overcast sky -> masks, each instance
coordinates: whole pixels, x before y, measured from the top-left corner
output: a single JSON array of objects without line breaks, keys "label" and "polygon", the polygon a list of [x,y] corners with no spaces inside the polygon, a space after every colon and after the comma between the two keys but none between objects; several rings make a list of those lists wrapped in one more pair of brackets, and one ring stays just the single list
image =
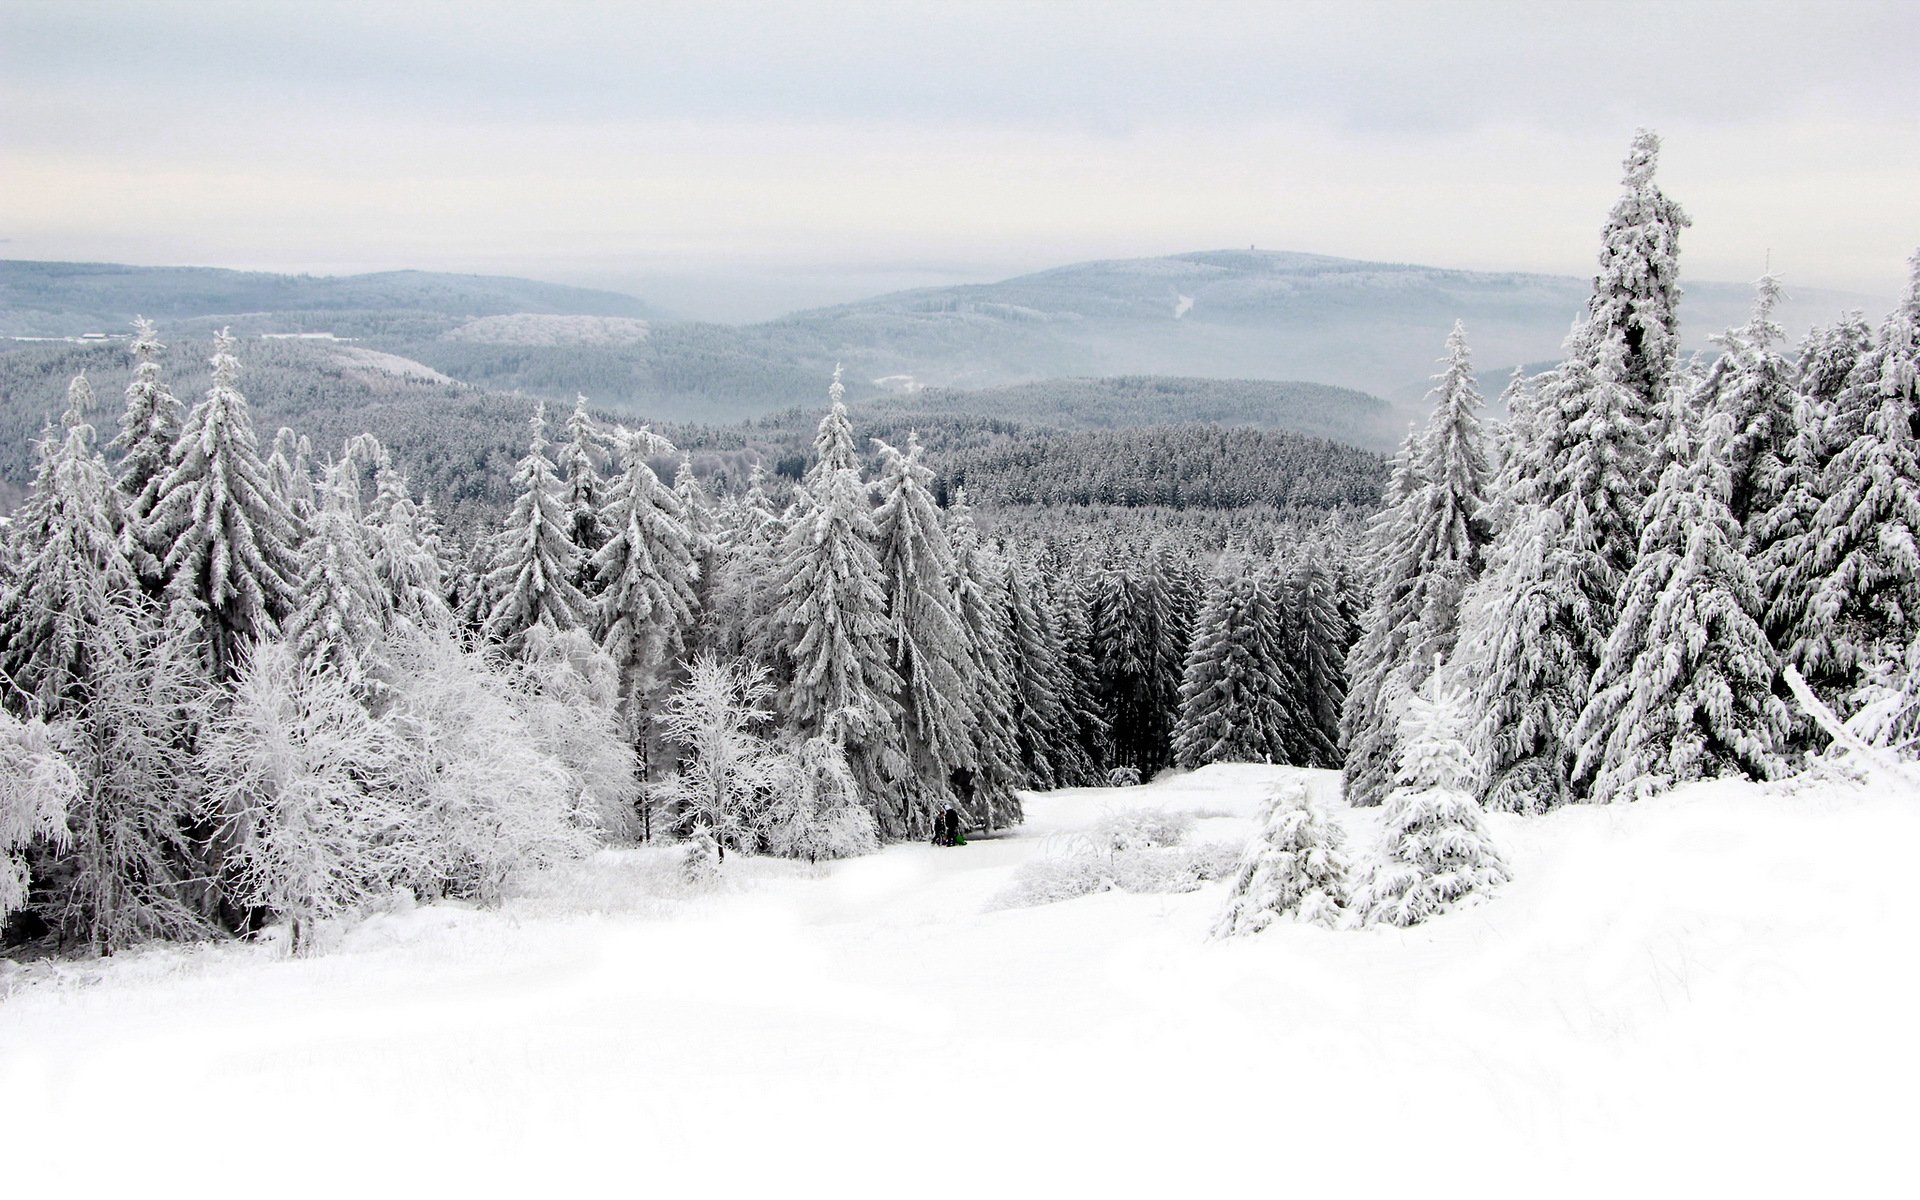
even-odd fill
[{"label": "overcast sky", "polygon": [[0,2],[0,255],[334,272],[410,267],[504,273],[616,287],[697,313],[734,319],[920,284],[991,278],[1076,261],[1247,245],[1472,268],[1588,274],[1630,136],[1644,124],[1665,137],[1660,180],[1695,219],[1683,242],[1684,272],[1696,278],[1751,280],[1767,260],[1793,283],[1894,296],[1920,236],[1920,3],[1880,3],[1215,3],[946,0],[635,3],[88,3],[82,0]]}]

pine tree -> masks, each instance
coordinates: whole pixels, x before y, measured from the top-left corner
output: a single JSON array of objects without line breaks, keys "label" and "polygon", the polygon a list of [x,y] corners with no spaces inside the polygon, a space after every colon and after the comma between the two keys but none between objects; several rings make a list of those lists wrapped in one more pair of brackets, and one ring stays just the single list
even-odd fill
[{"label": "pine tree", "polygon": [[[1819,482],[1820,506],[1808,517],[1805,531],[1774,564],[1768,580],[1785,602],[1776,608],[1774,621],[1786,638],[1785,655],[1844,717],[1852,710],[1848,694],[1875,673],[1901,661],[1920,628],[1920,476],[1920,438],[1915,429],[1920,411],[1920,253],[1915,253],[1910,295],[1884,322],[1869,350],[1856,362],[1836,400],[1826,437],[1836,442],[1854,427],[1859,431],[1828,462]],[[1798,598],[1804,608],[1786,608]]]},{"label": "pine tree", "polygon": [[1229,893],[1229,902],[1213,931],[1215,937],[1260,933],[1280,917],[1291,916],[1297,921],[1334,927],[1343,924],[1352,905],[1349,865],[1341,827],[1314,801],[1301,779],[1289,778],[1272,785],[1256,819],[1260,829],[1249,842]]},{"label": "pine tree", "polygon": [[1007,598],[1007,658],[1012,671],[1008,714],[1024,776],[1030,785],[1046,791],[1065,784],[1066,779],[1092,775],[1090,762],[1076,773],[1067,766],[1073,752],[1086,753],[1078,746],[1056,682],[1063,668],[1059,634],[1045,597],[1029,566],[1010,554],[1004,561],[1002,587]]},{"label": "pine tree", "polygon": [[[309,526],[309,534],[300,552],[303,563],[298,592],[299,604],[283,623],[286,643],[306,666],[331,672],[358,694],[365,696],[376,688],[377,665],[376,644],[384,630],[383,607],[392,600],[380,585],[362,540],[363,522],[355,507],[346,461],[329,468],[320,506]],[[266,664],[276,679],[286,678],[276,664]]]},{"label": "pine tree", "polygon": [[591,562],[598,591],[598,628],[600,643],[620,671],[621,693],[636,735],[642,720],[640,713],[685,654],[695,618],[697,567],[694,543],[678,498],[664,486],[647,462],[652,454],[671,451],[671,444],[645,430],[620,433],[621,473],[610,483],[601,522],[608,536]]},{"label": "pine tree", "polygon": [[1718,339],[1724,350],[1706,377],[1694,409],[1701,415],[1726,414],[1734,435],[1724,448],[1730,479],[1729,510],[1742,529],[1742,546],[1751,554],[1757,525],[1782,502],[1796,427],[1793,367],[1775,348],[1783,333],[1770,316],[1782,293],[1778,282],[1771,274],[1758,281],[1754,314],[1744,329],[1729,330]]},{"label": "pine tree", "polygon": [[1463,327],[1457,322],[1448,341],[1447,370],[1437,378],[1435,409],[1424,437],[1404,450],[1390,489],[1401,499],[1377,517],[1370,530],[1371,556],[1378,569],[1361,639],[1354,647],[1346,668],[1352,684],[1343,709],[1341,731],[1347,750],[1345,770],[1349,802],[1355,805],[1379,804],[1391,786],[1397,751],[1394,736],[1406,698],[1418,692],[1439,659],[1449,656],[1459,635],[1463,598],[1480,574],[1492,531],[1487,517],[1489,470],[1480,436],[1478,411],[1482,404],[1469,359]]},{"label": "pine tree", "polygon": [[1185,660],[1187,628],[1169,556],[1137,547],[1121,550],[1096,577],[1091,617],[1097,695],[1112,741],[1113,765],[1132,766],[1145,778],[1172,761],[1172,732]]},{"label": "pine tree", "polygon": [[1099,783],[1113,756],[1112,733],[1098,701],[1090,602],[1074,576],[1056,576],[1046,602],[1060,641],[1058,664],[1052,678],[1055,692],[1060,696],[1063,720],[1058,776],[1063,786],[1085,786]]},{"label": "pine tree", "polygon": [[1592,695],[1578,724],[1576,778],[1592,779],[1592,797],[1600,802],[1636,798],[1691,780],[1736,772],[1763,779],[1774,776],[1787,728],[1786,708],[1771,692],[1780,665],[1757,620],[1761,599],[1751,565],[1740,551],[1740,528],[1732,513],[1733,473],[1727,460],[1737,437],[1731,416],[1723,410],[1710,416],[1698,446],[1676,422],[1671,457],[1650,511],[1638,558],[1625,581],[1621,614],[1591,686]]},{"label": "pine tree", "polygon": [[1464,693],[1439,687],[1437,679],[1409,703],[1401,739],[1402,755],[1398,784],[1383,806],[1381,848],[1363,891],[1367,920],[1405,927],[1422,922],[1471,894],[1482,893],[1508,881],[1511,871],[1493,842],[1471,792],[1475,775],[1474,759],[1464,741],[1469,719]]},{"label": "pine tree", "polygon": [[453,620],[447,587],[452,574],[438,518],[430,504],[413,500],[405,476],[383,451],[375,473],[376,495],[366,530],[372,545],[371,566],[386,628],[444,628]]},{"label": "pine tree", "polygon": [[968,683],[969,650],[967,634],[950,581],[954,571],[953,556],[932,497],[932,473],[922,463],[916,438],[904,453],[880,441],[881,475],[875,486],[880,502],[875,514],[876,548],[887,609],[889,661],[899,680],[901,746],[913,786],[908,831],[916,835],[930,828],[933,816],[952,799],[952,778],[956,771],[973,772],[977,765],[971,735],[975,724],[974,689]]},{"label": "pine tree", "polygon": [[815,443],[817,460],[796,496],[782,549],[773,624],[779,630],[785,685],[780,692],[780,709],[798,737],[828,736],[842,739],[864,798],[889,836],[904,836],[912,830],[909,811],[894,782],[908,771],[903,758],[891,747],[889,731],[903,719],[896,696],[902,687],[888,655],[887,604],[879,561],[874,550],[875,526],[852,447],[851,427],[843,404],[836,402],[822,423]]},{"label": "pine tree", "polygon": [[81,375],[72,384],[61,431],[47,433],[38,444],[39,465],[31,491],[9,530],[11,544],[23,553],[20,572],[0,596],[0,662],[14,688],[31,696],[41,716],[62,715],[83,696],[98,630],[108,621],[103,608],[135,587],[134,572],[119,534],[120,500],[103,458],[94,447],[94,431],[84,418],[92,394]]},{"label": "pine tree", "polygon": [[1639,130],[1624,163],[1623,191],[1604,227],[1600,266],[1588,310],[1588,322],[1595,331],[1595,345],[1604,346],[1618,335],[1624,348],[1617,379],[1635,398],[1627,410],[1631,419],[1643,428],[1667,409],[1668,381],[1675,368],[1679,344],[1677,306],[1682,293],[1678,285],[1679,232],[1692,223],[1678,204],[1663,194],[1654,180],[1661,140],[1653,132]]},{"label": "pine tree", "polygon": [[1013,722],[1016,682],[1013,661],[1011,600],[1004,587],[1004,567],[981,542],[962,488],[956,488],[946,513],[953,563],[950,585],[960,617],[967,651],[963,679],[971,683],[971,722],[968,734],[974,758],[968,815],[988,832],[1011,825],[1022,819],[1020,801],[1012,789],[1027,783]]},{"label": "pine tree", "polygon": [[161,572],[159,559],[151,551],[145,528],[170,461],[171,450],[181,430],[184,409],[161,379],[157,357],[164,348],[152,323],[142,318],[134,322],[136,333],[129,347],[135,359],[134,377],[127,389],[120,433],[107,448],[119,455],[117,484],[124,504],[127,553],[144,579],[157,582]]},{"label": "pine tree", "polygon": [[763,467],[754,465],[745,494],[732,498],[722,509],[711,601],[711,618],[718,632],[718,647],[725,656],[742,657],[773,669],[777,663],[777,632],[771,628],[780,550],[786,526],[768,498]]},{"label": "pine tree", "polygon": [[518,466],[514,479],[516,498],[495,543],[486,589],[493,601],[486,619],[485,634],[517,654],[528,630],[536,624],[559,630],[586,625],[590,605],[573,582],[576,550],[568,536],[567,519],[559,498],[559,485],[547,453],[545,406],[541,401],[531,422],[532,436],[529,450]]},{"label": "pine tree", "polygon": [[1333,576],[1322,561],[1324,555],[1312,549],[1294,557],[1280,577],[1279,640],[1281,654],[1300,683],[1287,725],[1288,761],[1296,765],[1330,768],[1340,767],[1340,725],[1347,689],[1344,665],[1350,650],[1349,626],[1342,614]]},{"label": "pine tree", "polygon": [[192,410],[171,455],[167,472],[158,488],[148,524],[150,546],[166,548],[159,557],[170,603],[181,610],[181,619],[198,625],[210,676],[221,681],[233,675],[243,643],[273,634],[292,606],[299,567],[293,548],[298,537],[294,515],[272,486],[260,456],[248,406],[237,385],[239,368],[232,339],[223,329],[212,357],[214,380],[206,398]]},{"label": "pine tree", "polygon": [[706,617],[712,606],[712,588],[719,549],[718,527],[710,499],[692,466],[690,456],[683,453],[675,473],[673,493],[681,511],[694,561],[694,611],[702,617],[687,632],[695,648],[711,648],[716,631]]},{"label": "pine tree", "polygon": [[595,576],[590,567],[591,559],[606,539],[607,533],[602,522],[603,486],[600,470],[607,460],[601,438],[587,409],[587,398],[581,394],[567,423],[568,439],[561,445],[556,458],[556,467],[562,483],[562,505],[565,512],[568,537],[580,556],[573,581],[587,595],[595,594]]},{"label": "pine tree", "polygon": [[1288,726],[1298,708],[1300,679],[1281,649],[1281,625],[1269,583],[1242,561],[1226,560],[1214,580],[1186,660],[1174,739],[1175,761],[1189,769],[1215,762],[1289,762]]}]

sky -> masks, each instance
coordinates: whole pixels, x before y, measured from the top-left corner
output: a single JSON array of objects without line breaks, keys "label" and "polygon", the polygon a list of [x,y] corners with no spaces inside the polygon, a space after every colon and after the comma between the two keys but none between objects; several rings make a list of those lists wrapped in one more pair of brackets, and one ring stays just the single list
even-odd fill
[{"label": "sky", "polygon": [[1464,268],[1589,275],[1629,140],[1640,126],[1662,134],[1661,184],[1694,218],[1682,244],[1685,275],[1748,281],[1770,266],[1793,284],[1890,297],[1901,291],[1920,227],[1920,3],[1888,2],[1313,3],[944,0],[589,3],[108,2],[9,0],[0,4],[0,256],[334,273],[404,268],[511,274],[625,290],[689,315],[740,321],[910,286],[986,280],[1078,261],[1247,246]]}]

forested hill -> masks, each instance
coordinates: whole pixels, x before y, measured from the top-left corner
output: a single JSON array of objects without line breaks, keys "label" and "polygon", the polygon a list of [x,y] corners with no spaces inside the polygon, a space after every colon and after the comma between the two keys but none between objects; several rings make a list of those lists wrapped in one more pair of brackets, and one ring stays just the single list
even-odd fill
[{"label": "forested hill", "polygon": [[1155,376],[1123,376],[1104,378],[1067,378],[973,390],[929,388],[873,400],[872,411],[906,418],[919,414],[964,413],[1065,430],[1113,429],[1190,422],[1287,430],[1368,447],[1391,448],[1404,432],[1404,415],[1377,397],[1349,389],[1297,381]]},{"label": "forested hill", "polygon": [[344,276],[289,275],[193,267],[147,267],[116,264],[0,260],[0,336],[74,336],[89,332],[122,333],[137,314],[165,324],[243,316],[326,314],[334,326],[346,320],[353,328],[331,328],[331,333],[360,333],[369,313],[412,313],[459,319],[523,313],[656,319],[660,314],[635,297],[516,278],[436,273],[407,270]]}]

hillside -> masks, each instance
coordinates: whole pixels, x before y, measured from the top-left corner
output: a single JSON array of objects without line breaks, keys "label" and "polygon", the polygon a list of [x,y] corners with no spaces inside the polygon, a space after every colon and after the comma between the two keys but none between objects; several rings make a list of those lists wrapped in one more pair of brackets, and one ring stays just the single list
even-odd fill
[{"label": "hillside", "polygon": [[[1035,420],[1042,405],[1079,428],[1156,419],[1268,423],[1248,408],[1266,403],[1239,381],[1303,381],[1387,397],[1397,409],[1419,404],[1454,319],[1465,320],[1477,365],[1502,380],[1512,363],[1553,360],[1591,285],[1586,278],[1462,271],[1246,249],[1076,264],[989,284],[912,290],[744,326],[672,321],[633,297],[520,280],[407,272],[333,278],[276,276],[199,269],[12,262],[0,264],[0,334],[52,336],[121,332],[135,311],[162,321],[164,334],[204,334],[229,321],[239,334],[330,333],[417,361],[454,379],[497,390],[519,390],[568,402],[579,392],[611,410],[673,420],[732,420],[817,403],[835,363],[844,364],[852,400],[900,396],[904,405],[939,406],[959,390],[996,412]],[[1746,318],[1752,294],[1747,285],[1688,281],[1680,315],[1687,348],[1708,349],[1711,335]],[[1396,438],[1402,416],[1352,418],[1290,383],[1286,402],[1302,417],[1272,424],[1381,446]],[[1777,315],[1792,338],[1852,307],[1883,307],[1859,296],[1795,288]],[[1141,404],[1137,388],[1108,386],[1105,394],[1052,381],[1144,376],[1231,381],[1234,394],[1206,393],[1189,382],[1156,385],[1165,404]],[[1049,394],[980,392],[1043,382]]]},{"label": "hillside", "polygon": [[[1189,844],[1237,853],[1264,790],[1293,768],[1221,765],[1140,787],[1034,794],[1016,831],[952,850],[911,843],[815,870],[782,860],[729,857],[720,891],[691,893],[679,883],[677,847],[613,848],[535,879],[499,909],[402,903],[332,937],[322,957],[288,961],[278,940],[150,947],[95,961],[0,964],[0,1120],[28,1153],[9,1169],[23,1195],[55,1194],[71,1163],[92,1157],[92,1188],[144,1188],[186,1129],[243,1096],[260,1129],[222,1148],[222,1171],[233,1178],[270,1178],[296,1144],[355,1151],[306,1155],[277,1193],[335,1196],[377,1179],[379,1191],[581,1192],[623,1187],[779,1194],[800,1162],[845,1194],[1237,1194],[1258,1178],[1312,1193],[1438,1197],[1563,1193],[1745,1195],[1883,1195],[1898,1174],[1912,1109],[1902,1090],[1920,1063],[1910,1004],[1916,980],[1906,882],[1920,811],[1911,795],[1833,785],[1796,793],[1744,783],[1700,784],[1645,803],[1488,818],[1516,878],[1482,902],[1414,929],[1329,930],[1284,922],[1256,937],[1207,942],[1226,885],[1214,880],[1174,894],[1113,891],[1025,907],[1038,871],[1090,850],[1111,814],[1147,809],[1195,816]],[[98,1155],[100,1097],[139,1095],[164,1080],[167,1106],[112,1124],[114,1154]],[[1379,810],[1335,810],[1357,855],[1374,847]],[[1337,806],[1337,776],[1308,771],[1309,786]]]}]

